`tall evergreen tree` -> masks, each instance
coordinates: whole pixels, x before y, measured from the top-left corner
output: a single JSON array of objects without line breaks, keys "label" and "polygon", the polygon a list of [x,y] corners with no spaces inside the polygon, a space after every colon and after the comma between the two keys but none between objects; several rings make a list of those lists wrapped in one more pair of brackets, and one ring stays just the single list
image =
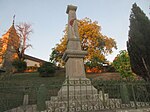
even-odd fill
[{"label": "tall evergreen tree", "polygon": [[141,7],[138,7],[136,3],[134,3],[131,10],[130,20],[130,24],[129,29],[130,27],[129,34],[129,38],[127,44],[127,49],[129,53],[131,65],[132,71],[138,75],[142,77],[146,80],[149,80],[150,82],[150,21],[149,19],[140,8]]}]

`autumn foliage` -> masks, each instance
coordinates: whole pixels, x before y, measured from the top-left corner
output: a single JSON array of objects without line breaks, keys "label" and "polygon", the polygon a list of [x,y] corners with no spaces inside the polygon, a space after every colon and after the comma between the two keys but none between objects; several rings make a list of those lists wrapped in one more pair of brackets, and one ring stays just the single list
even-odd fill
[{"label": "autumn foliage", "polygon": [[[9,50],[14,48],[18,46],[19,45],[19,41],[18,38],[8,38],[7,34],[6,34],[2,37],[4,38],[0,38],[0,64],[2,64],[3,59],[7,49],[8,50]],[[13,53],[12,58],[14,59],[15,58],[17,54],[15,53]],[[5,35],[6,35],[6,36],[5,37]],[[8,49],[9,48],[11,49]]]},{"label": "autumn foliage", "polygon": [[[86,19],[78,20],[78,28],[81,44],[82,50],[87,51],[88,53],[84,60],[87,65],[86,68],[90,68],[91,70],[98,67],[103,62],[106,60],[105,56],[112,53],[113,49],[113,48],[117,49],[115,40],[106,36],[101,33],[101,27],[99,26],[97,21],[92,22],[89,18],[84,18]],[[62,65],[63,65],[63,63],[61,59],[66,49],[67,35],[68,28],[67,25],[64,31],[64,35],[62,39],[61,39],[59,44],[56,44],[56,46],[53,50],[51,54],[50,60],[53,62],[58,63]],[[96,60],[94,59],[98,60],[96,62],[92,63],[92,60]]]}]

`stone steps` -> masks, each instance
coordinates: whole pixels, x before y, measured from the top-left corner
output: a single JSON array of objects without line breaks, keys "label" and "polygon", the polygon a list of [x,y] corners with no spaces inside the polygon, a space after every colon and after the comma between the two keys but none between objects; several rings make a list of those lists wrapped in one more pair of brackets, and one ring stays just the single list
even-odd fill
[{"label": "stone steps", "polygon": [[[104,99],[106,100],[103,100],[103,98],[102,94],[93,94],[95,95],[87,94],[89,95],[83,94],[85,95],[78,95],[72,96],[74,95],[70,95],[67,98],[67,96],[61,96],[51,97],[51,100],[50,101],[46,101],[47,106],[50,111],[50,112],[54,111],[59,112],[67,112],[68,105],[69,107],[69,112],[74,112],[84,110],[82,111],[86,111],[89,110],[89,111],[93,109],[94,111],[102,109],[104,109],[104,105],[110,107],[110,103],[112,106],[113,107],[117,107],[121,102],[121,100],[119,99],[110,99],[108,98],[108,94],[104,94]],[[69,100],[68,102],[68,98],[69,97]],[[101,91],[100,93],[102,93]]]},{"label": "stone steps", "polygon": [[[136,105],[135,105],[134,101],[130,101],[129,104],[122,104],[122,100],[121,99],[113,98],[109,98],[109,96],[108,94],[104,94],[104,98],[103,98],[101,90],[99,94],[92,94],[94,95],[89,94],[75,95],[76,96],[72,95],[66,96],[68,95],[63,96],[59,96],[51,97],[51,99],[50,101],[46,101],[46,104],[48,108],[49,112],[54,112],[52,111],[59,112],[67,112],[68,107],[69,105],[69,112],[87,111],[94,111],[111,109],[115,109],[130,108],[135,108],[136,106],[137,105],[138,108],[148,106],[146,107],[150,106],[149,103],[139,102],[136,103]],[[69,97],[69,102],[68,100]]]},{"label": "stone steps", "polygon": [[68,98],[70,99],[69,100],[74,100],[72,99],[78,100],[76,99],[83,100],[87,100],[85,99],[90,100],[99,100],[103,101],[103,96],[106,101],[109,97],[108,94],[104,94],[104,97],[103,95],[101,91],[100,90],[99,94],[82,94],[70,95],[69,93],[69,97],[67,94],[65,96],[64,94],[57,96],[53,96],[51,97],[51,101],[68,101]]}]

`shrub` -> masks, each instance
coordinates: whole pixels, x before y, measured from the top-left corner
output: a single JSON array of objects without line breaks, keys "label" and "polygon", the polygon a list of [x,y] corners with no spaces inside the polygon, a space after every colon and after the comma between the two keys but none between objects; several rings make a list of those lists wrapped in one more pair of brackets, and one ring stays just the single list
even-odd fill
[{"label": "shrub", "polygon": [[50,63],[51,62],[47,62],[45,63],[40,67],[38,69],[39,74],[40,72],[40,76],[45,77],[49,77],[50,75],[50,77],[54,76],[55,71],[55,67],[54,64]]},{"label": "shrub", "polygon": [[105,72],[116,72],[115,68],[111,65],[109,65],[105,67]]},{"label": "shrub", "polygon": [[118,71],[119,72],[122,78],[130,79],[134,79],[135,76],[134,75],[132,72],[130,62],[130,58],[127,51],[125,50],[121,50],[120,52],[115,58],[113,62],[113,65],[117,72]]},{"label": "shrub", "polygon": [[16,60],[13,60],[12,64],[15,68],[17,71],[18,72],[24,72],[25,71],[27,67],[27,63],[25,61],[18,59],[14,59]]}]

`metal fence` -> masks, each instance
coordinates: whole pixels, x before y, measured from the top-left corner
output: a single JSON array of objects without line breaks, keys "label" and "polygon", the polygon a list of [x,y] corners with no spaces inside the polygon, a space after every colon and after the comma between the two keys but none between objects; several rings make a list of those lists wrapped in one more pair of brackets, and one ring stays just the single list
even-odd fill
[{"label": "metal fence", "polygon": [[[85,112],[89,111],[90,112],[107,110],[112,111],[119,109],[129,109],[134,108],[132,109],[145,108],[149,108],[150,106],[150,84],[146,82],[142,81],[107,81],[97,80],[93,80],[91,85],[90,80],[67,80],[64,84],[62,88],[64,88],[59,92],[60,94],[56,97],[50,99],[52,100],[48,102],[48,105],[50,112],[56,111],[61,112]],[[98,90],[93,89],[93,84],[96,89]],[[68,91],[64,92],[65,88]]]},{"label": "metal fence", "polygon": [[[138,108],[145,108],[150,107],[150,83],[143,81],[114,81],[92,80],[71,80],[67,79],[65,83],[62,85],[52,85],[48,87],[46,87],[47,89],[46,100],[45,98],[46,103],[46,107],[48,111],[49,112],[85,112],[89,111],[89,112],[93,111],[112,110],[131,108],[137,109]],[[25,87],[12,85],[10,84],[0,82],[0,112],[3,112],[12,109],[16,108],[17,109],[13,112],[20,112],[19,108],[20,109],[24,109],[25,107],[33,106],[30,112],[34,112],[37,108],[36,104],[37,104],[38,97],[37,94],[39,90],[39,87],[27,86]],[[25,95],[28,95],[27,102],[28,102],[26,106],[25,104]],[[96,89],[96,92],[93,87],[93,85]]]},{"label": "metal fence", "polygon": [[[15,108],[20,108],[15,110],[17,111],[13,111],[16,112],[23,112],[19,110],[21,109],[25,110],[24,108],[36,105],[37,103],[37,93],[39,89],[39,86],[19,86],[17,83],[16,86],[13,82],[13,86],[9,81],[9,83],[2,81],[0,81],[0,112],[3,112]],[[47,90],[48,90],[46,100],[50,100],[51,96],[56,96],[58,92],[62,85],[58,85],[54,84],[56,85],[50,85],[46,86]],[[27,100],[27,105],[26,105],[25,101],[26,99]],[[36,109],[33,109],[33,112],[36,110]],[[27,99],[26,98],[26,95],[28,95]],[[36,108],[36,106],[34,107]]]},{"label": "metal fence", "polygon": [[[109,96],[109,102],[107,107],[108,109],[121,108],[135,108],[135,109],[143,107],[150,107],[150,83],[143,81],[102,81],[96,80],[98,81],[94,81],[93,84],[99,91],[103,91],[103,93],[107,93]],[[117,106],[114,106],[114,103],[116,103],[118,102]],[[110,103],[111,102],[113,103]]]}]

